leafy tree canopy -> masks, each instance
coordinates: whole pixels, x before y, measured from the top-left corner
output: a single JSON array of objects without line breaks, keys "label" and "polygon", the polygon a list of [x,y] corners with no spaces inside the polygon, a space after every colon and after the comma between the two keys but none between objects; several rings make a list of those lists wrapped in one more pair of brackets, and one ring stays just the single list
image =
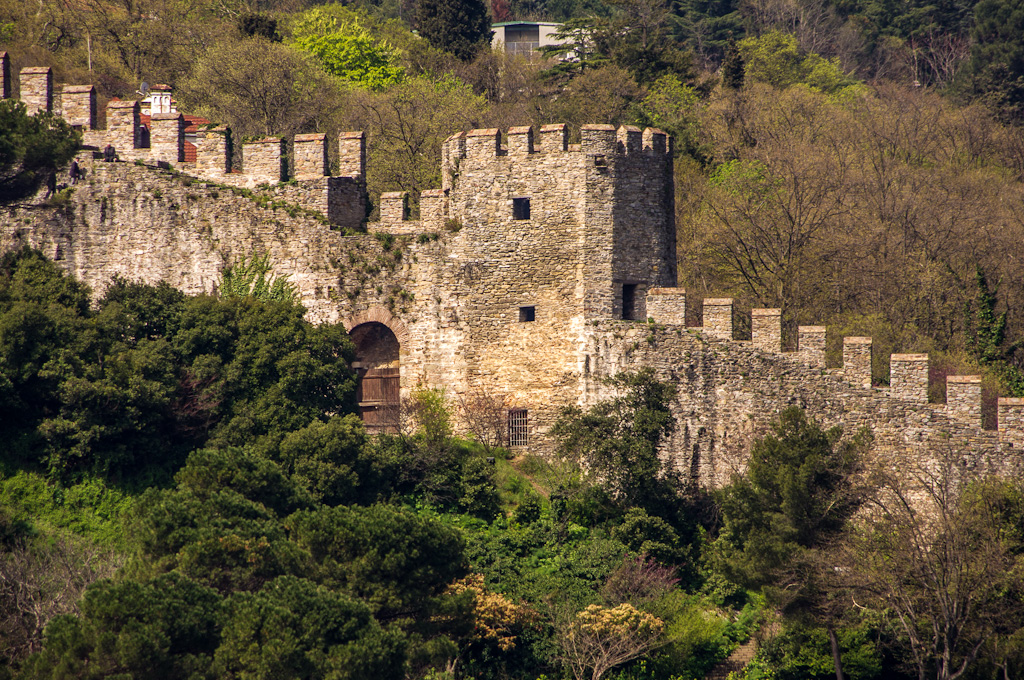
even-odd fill
[{"label": "leafy tree canopy", "polygon": [[405,70],[398,62],[398,53],[387,41],[374,39],[365,29],[353,22],[342,22],[323,8],[314,8],[306,12],[298,19],[293,28],[293,41],[298,48],[314,56],[327,72],[370,90],[382,90],[403,80],[405,76]]},{"label": "leafy tree canopy", "polygon": [[30,116],[24,104],[14,99],[0,100],[0,204],[8,203],[25,198],[36,192],[44,182],[70,161],[81,147],[81,134],[74,130],[59,116],[46,112],[40,112]]},{"label": "leafy tree canopy", "polygon": [[857,495],[854,477],[861,465],[861,455],[869,440],[866,432],[842,442],[840,428],[823,430],[795,406],[781,412],[770,434],[756,441],[752,447],[746,473],[735,478],[721,493],[723,526],[716,544],[724,572],[748,587],[769,586],[783,582],[782,575],[806,567],[807,552],[828,545],[863,500]]},{"label": "leafy tree canopy", "polygon": [[463,60],[469,59],[482,49],[488,47],[492,34],[487,8],[482,0],[420,0],[417,15],[420,34],[436,47],[450,53]]}]

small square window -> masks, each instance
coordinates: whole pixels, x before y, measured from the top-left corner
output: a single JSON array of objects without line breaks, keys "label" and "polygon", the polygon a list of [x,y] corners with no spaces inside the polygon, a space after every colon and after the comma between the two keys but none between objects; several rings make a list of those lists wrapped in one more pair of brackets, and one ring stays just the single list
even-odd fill
[{"label": "small square window", "polygon": [[530,220],[530,198],[512,198],[513,210],[513,220]]},{"label": "small square window", "polygon": [[531,322],[535,321],[535,306],[523,306],[519,308],[519,322]]},{"label": "small square window", "polygon": [[509,446],[528,446],[528,413],[527,409],[511,409],[508,413],[508,440]]}]

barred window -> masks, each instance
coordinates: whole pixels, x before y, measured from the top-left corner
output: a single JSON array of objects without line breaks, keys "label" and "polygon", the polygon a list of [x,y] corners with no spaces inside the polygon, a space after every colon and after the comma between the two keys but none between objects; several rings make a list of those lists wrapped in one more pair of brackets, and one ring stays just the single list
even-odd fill
[{"label": "barred window", "polygon": [[528,409],[511,409],[508,413],[508,436],[509,446],[528,446]]}]

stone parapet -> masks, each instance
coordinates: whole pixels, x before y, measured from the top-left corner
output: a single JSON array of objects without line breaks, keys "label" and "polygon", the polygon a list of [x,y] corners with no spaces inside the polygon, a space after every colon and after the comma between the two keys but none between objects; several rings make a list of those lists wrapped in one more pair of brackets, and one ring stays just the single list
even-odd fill
[{"label": "stone parapet", "polygon": [[27,67],[20,70],[20,99],[26,105],[27,111],[31,115],[41,111],[50,113],[53,109],[53,84],[52,69],[48,67]]},{"label": "stone parapet", "polygon": [[1024,447],[1024,398],[1015,398],[999,397],[997,407],[999,440],[1015,447]]},{"label": "stone parapet", "polygon": [[420,212],[421,220],[425,229],[438,229],[442,228],[447,217],[446,195],[442,189],[423,190],[420,195]]},{"label": "stone parapet", "polygon": [[733,339],[733,298],[710,298],[703,301],[703,331],[709,336],[729,340]]},{"label": "stone parapet", "polygon": [[150,159],[157,162],[175,164],[184,161],[184,119],[181,113],[150,114]]},{"label": "stone parapet", "polygon": [[927,354],[892,354],[890,358],[890,394],[894,397],[927,404],[928,398],[929,376],[929,358]]},{"label": "stone parapet", "polygon": [[871,377],[872,351],[872,337],[844,337],[843,344],[843,373],[847,381],[859,387],[870,388],[872,384]]},{"label": "stone parapet", "polygon": [[560,123],[558,124],[552,124],[542,125],[540,129],[540,150],[546,153],[566,152],[568,148],[568,124]]},{"label": "stone parapet", "polygon": [[643,133],[643,145],[644,151],[656,155],[660,155],[671,154],[672,150],[671,141],[670,137],[662,130],[655,128],[646,128]]},{"label": "stone parapet", "polygon": [[751,313],[753,346],[767,352],[782,352],[782,316],[781,309],[772,308],[770,309],[752,309]]},{"label": "stone parapet", "polygon": [[532,126],[522,126],[518,127],[512,127],[508,130],[507,145],[507,150],[509,155],[526,155],[534,152],[534,132]]},{"label": "stone parapet", "polygon": [[325,133],[312,133],[310,134],[299,134],[294,136],[293,177],[297,180],[306,180],[320,178],[329,175],[327,137]]},{"label": "stone parapet", "polygon": [[980,375],[968,375],[964,376],[946,376],[946,411],[948,415],[978,427],[982,426],[982,391],[981,387],[982,379]]},{"label": "stone parapet", "polygon": [[274,184],[284,180],[284,162],[285,140],[278,137],[268,137],[261,139],[243,143],[243,171],[250,183],[255,185],[264,184]]},{"label": "stone parapet", "polygon": [[0,51],[0,99],[6,99],[14,97],[12,80],[11,75],[11,66],[9,53],[5,51]]},{"label": "stone parapet", "polygon": [[97,108],[96,91],[94,85],[65,85],[62,89],[61,102],[62,116],[68,124],[83,130],[92,130],[96,128],[97,116]]},{"label": "stone parapet", "polygon": [[408,192],[404,191],[397,192],[386,192],[381,194],[380,201],[380,219],[381,223],[388,223],[403,222],[408,220]]},{"label": "stone parapet", "polygon": [[822,369],[826,366],[825,358],[826,352],[826,326],[798,326],[798,351],[803,360],[810,365]]},{"label": "stone parapet", "polygon": [[686,290],[681,288],[650,288],[647,292],[646,304],[647,316],[659,324],[686,326]]},{"label": "stone parapet", "polygon": [[485,158],[498,156],[500,152],[500,131],[496,128],[489,129],[474,129],[466,133],[466,158]]},{"label": "stone parapet", "polygon": [[339,176],[348,177],[365,180],[366,150],[366,142],[365,133],[361,131],[339,133]]},{"label": "stone parapet", "polygon": [[134,157],[135,151],[140,145],[140,105],[138,101],[111,100],[107,105],[107,143],[113,146],[122,159],[129,159]]},{"label": "stone parapet", "polygon": [[580,131],[581,138],[580,151],[586,155],[601,156],[611,156],[617,152],[617,131],[613,125],[600,124],[582,125]]},{"label": "stone parapet", "polygon": [[618,128],[617,133],[617,139],[620,151],[627,153],[640,153],[643,149],[643,132],[639,127],[627,125],[623,125]]},{"label": "stone parapet", "polygon": [[202,176],[218,179],[231,170],[230,137],[230,130],[224,126],[198,129],[196,133],[196,173]]}]

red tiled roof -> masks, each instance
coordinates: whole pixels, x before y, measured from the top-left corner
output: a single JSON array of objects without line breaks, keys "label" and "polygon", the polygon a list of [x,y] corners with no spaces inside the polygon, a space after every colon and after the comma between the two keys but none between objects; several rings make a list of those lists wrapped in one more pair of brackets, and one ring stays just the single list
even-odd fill
[{"label": "red tiled roof", "polygon": [[197,131],[199,125],[206,125],[212,122],[202,117],[185,114],[184,113],[184,118],[186,126],[185,131],[187,133]]},{"label": "red tiled roof", "polygon": [[197,147],[193,144],[186,141],[184,144],[184,162],[196,162],[197,158]]}]

